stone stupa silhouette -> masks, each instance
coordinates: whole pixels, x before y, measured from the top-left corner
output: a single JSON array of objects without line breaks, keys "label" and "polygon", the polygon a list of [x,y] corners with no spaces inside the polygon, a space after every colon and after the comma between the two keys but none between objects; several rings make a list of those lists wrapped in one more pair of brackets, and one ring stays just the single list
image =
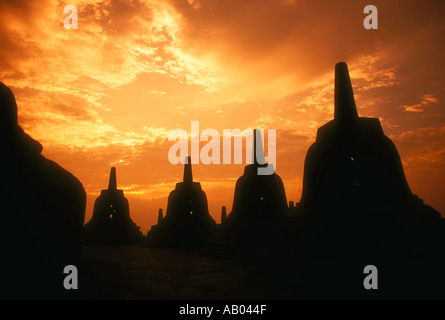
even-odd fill
[{"label": "stone stupa silhouette", "polygon": [[[300,261],[298,270],[303,270],[300,280],[307,283],[309,288],[319,287],[320,291],[307,294],[317,296],[325,294],[329,297],[368,297],[412,296],[419,290],[428,289],[440,283],[437,267],[442,264],[443,248],[443,223],[439,213],[412,194],[405,177],[400,157],[394,144],[383,132],[379,119],[359,117],[355,103],[352,87],[346,62],[335,65],[335,106],[334,119],[318,129],[316,141],[308,150],[304,167],[303,188],[301,201],[293,210],[298,222],[295,229],[290,232],[289,239],[293,246],[291,250]],[[378,293],[370,293],[363,289],[363,268],[367,265],[376,265],[383,275]],[[432,289],[429,293],[433,296],[439,291]]]},{"label": "stone stupa silhouette", "polygon": [[45,158],[42,154],[42,145],[25,133],[18,124],[16,101],[12,91],[0,82],[0,167],[3,168],[0,189],[0,209],[1,221],[0,244],[1,252],[0,275],[0,298],[15,299],[70,297],[74,293],[63,289],[63,271],[65,266],[79,264],[81,249],[81,236],[85,212],[86,194],[82,185],[77,178],[54,162]]},{"label": "stone stupa silhouette", "polygon": [[185,248],[189,247],[204,246],[214,235],[216,223],[209,213],[207,198],[205,193],[202,189],[200,182],[193,181],[191,161],[191,156],[185,158],[183,181],[176,183],[175,189],[169,193],[166,215],[162,218],[162,210],[158,214],[158,224],[153,226],[147,233],[147,245],[151,246]]},{"label": "stone stupa silhouette", "polygon": [[140,231],[140,227],[133,222],[130,216],[129,207],[129,203],[122,190],[117,189],[116,172],[116,168],[112,167],[110,173],[108,189],[101,190],[100,196],[96,199],[91,220],[84,226],[84,243],[88,245],[121,245],[138,243],[143,241],[145,237]]},{"label": "stone stupa silhouette", "polygon": [[268,166],[265,160],[262,140],[260,130],[254,129],[253,136],[252,164],[246,165],[242,176],[238,178],[235,187],[232,210],[225,221],[224,226],[229,237],[239,238],[249,237],[256,234],[261,234],[265,231],[281,221],[287,213],[288,209],[284,185],[279,175],[274,172],[268,175],[262,175],[258,174],[258,168]]}]

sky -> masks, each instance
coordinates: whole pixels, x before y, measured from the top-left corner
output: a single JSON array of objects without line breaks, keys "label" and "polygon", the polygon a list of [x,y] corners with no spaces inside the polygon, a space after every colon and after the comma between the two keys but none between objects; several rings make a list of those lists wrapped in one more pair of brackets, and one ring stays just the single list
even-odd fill
[{"label": "sky", "polygon": [[[156,222],[158,209],[166,210],[168,194],[182,178],[183,166],[169,163],[168,152],[175,142],[167,140],[170,131],[180,128],[191,134],[191,121],[199,121],[200,132],[211,127],[222,135],[224,129],[276,129],[276,172],[283,180],[288,201],[298,202],[301,195],[304,159],[308,148],[315,140],[317,128],[333,118],[334,65],[342,60],[348,63],[359,116],[380,118],[385,135],[391,138],[399,152],[408,182],[413,192],[445,216],[445,105],[445,1],[359,0],[308,1],[298,0],[94,0],[64,1],[0,0],[0,81],[11,88],[17,100],[19,124],[31,136],[43,145],[43,155],[59,164],[78,178],[87,192],[86,223],[91,218],[94,202],[101,190],[107,188],[110,166],[116,166],[118,188],[122,189],[130,204],[130,215],[144,233]],[[243,172],[244,164],[201,164],[193,165],[194,180],[200,182],[207,195],[211,215],[219,222],[222,205],[230,212],[236,180]],[[370,3],[378,9],[378,29],[365,30],[363,9]],[[64,29],[65,5],[74,5],[78,11],[78,29]]]}]

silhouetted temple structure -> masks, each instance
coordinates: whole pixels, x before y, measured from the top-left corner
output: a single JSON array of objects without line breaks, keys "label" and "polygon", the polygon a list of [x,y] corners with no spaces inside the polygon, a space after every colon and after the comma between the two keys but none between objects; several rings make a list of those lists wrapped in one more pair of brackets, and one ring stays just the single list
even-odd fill
[{"label": "silhouetted temple structure", "polygon": [[224,225],[227,221],[227,213],[226,206],[222,206],[221,215],[221,222],[220,220],[221,225]]},{"label": "silhouetted temple structure", "polygon": [[346,63],[338,63],[335,68],[335,106],[334,119],[318,129],[316,141],[309,149],[305,160],[302,197],[295,209],[301,227],[290,235],[297,245],[294,251],[306,264],[300,270],[307,270],[301,276],[309,288],[319,287],[320,291],[311,293],[332,296],[360,297],[354,294],[372,295],[362,287],[364,265],[375,264],[384,276],[380,278],[380,293],[409,295],[438,283],[442,273],[435,269],[443,254],[443,237],[440,233],[441,221],[440,214],[412,194],[404,174],[400,157],[392,141],[384,135],[379,119],[359,117]]},{"label": "silhouetted temple structure", "polygon": [[268,175],[258,175],[258,168],[263,167],[267,167],[264,157],[263,146],[261,139],[261,135],[259,130],[254,130],[253,135],[253,163],[248,165],[244,169],[244,173],[237,181],[235,187],[232,210],[227,219],[228,231],[232,236],[239,237],[249,236],[246,232],[247,228],[253,233],[263,233],[264,231],[257,228],[268,228],[282,220],[287,213],[287,203],[285,191],[283,183],[280,177],[275,173]]},{"label": "silhouetted temple structure", "polygon": [[161,207],[158,212],[158,225],[162,223],[163,217],[163,211]]},{"label": "silhouetted temple structure", "polygon": [[151,246],[174,247],[202,246],[207,240],[213,236],[214,230],[216,224],[209,212],[206,194],[202,189],[200,182],[194,182],[192,175],[191,158],[187,157],[185,161],[183,178],[182,182],[177,183],[175,189],[169,193],[166,215],[163,219],[158,219],[158,225],[152,226],[151,230],[147,233],[147,244]]},{"label": "silhouetted temple structure", "polygon": [[122,190],[117,189],[116,178],[116,170],[113,166],[110,173],[108,189],[102,190],[100,196],[96,199],[91,220],[84,226],[84,243],[90,245],[131,244],[141,242],[145,239],[138,226],[131,220],[129,210],[129,203]]},{"label": "silhouetted temple structure", "polygon": [[1,176],[0,199],[1,230],[0,235],[1,256],[0,271],[0,298],[53,298],[69,296],[74,293],[67,292],[63,286],[63,270],[66,265],[79,263],[81,248],[81,234],[84,221],[86,195],[82,185],[78,179],[57,164],[41,155],[42,145],[26,134],[18,124],[17,117],[17,107],[13,93],[8,87],[0,82],[0,166],[3,170]]}]

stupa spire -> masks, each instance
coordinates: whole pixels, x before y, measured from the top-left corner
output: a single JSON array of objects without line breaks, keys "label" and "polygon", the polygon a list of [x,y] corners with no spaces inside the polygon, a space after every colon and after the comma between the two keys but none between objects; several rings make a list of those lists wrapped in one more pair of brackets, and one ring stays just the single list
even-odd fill
[{"label": "stupa spire", "polygon": [[185,159],[184,169],[183,182],[186,183],[192,183],[193,181],[192,171],[191,162],[191,157],[189,156],[188,155]]},{"label": "stupa spire", "polygon": [[252,159],[252,163],[256,165],[262,164],[266,164],[264,153],[261,131],[258,129],[254,129],[253,134],[253,138]]},{"label": "stupa spire", "polygon": [[108,188],[108,190],[115,190],[117,189],[116,176],[116,168],[114,167],[112,167],[110,173]]},{"label": "stupa spire", "polygon": [[335,105],[334,118],[341,121],[357,119],[358,115],[356,106],[351,82],[347,65],[345,62],[338,62],[335,67],[335,91],[334,95]]}]

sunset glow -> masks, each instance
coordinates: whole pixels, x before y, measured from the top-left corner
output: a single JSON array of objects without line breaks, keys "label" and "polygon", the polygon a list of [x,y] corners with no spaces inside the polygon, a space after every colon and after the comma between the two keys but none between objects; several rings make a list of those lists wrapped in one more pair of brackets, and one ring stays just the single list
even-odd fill
[{"label": "sunset glow", "polygon": [[[183,166],[169,163],[168,150],[175,143],[167,140],[170,130],[180,128],[190,133],[190,121],[199,121],[201,130],[214,127],[222,136],[223,129],[277,129],[277,172],[283,180],[288,200],[298,202],[301,195],[304,159],[308,148],[315,140],[317,128],[333,118],[334,65],[341,60],[348,63],[359,115],[379,118],[386,135],[392,139],[400,154],[407,179],[413,192],[445,216],[445,108],[445,3],[441,1],[371,1],[379,10],[379,30],[363,29],[363,9],[369,1],[232,0],[119,0],[37,1],[0,1],[0,81],[11,88],[17,100],[19,123],[26,132],[43,145],[43,155],[56,162],[76,176],[83,184],[88,196],[85,223],[91,218],[94,200],[107,185],[111,165],[117,167],[117,184],[129,200],[131,216],[144,233],[156,222],[159,207],[166,210],[168,194],[182,178]],[[236,179],[241,175],[245,164],[193,165],[193,176],[206,192],[211,215],[219,222],[222,205],[230,212]],[[69,4],[78,8],[78,29],[64,29],[64,7]]]}]

